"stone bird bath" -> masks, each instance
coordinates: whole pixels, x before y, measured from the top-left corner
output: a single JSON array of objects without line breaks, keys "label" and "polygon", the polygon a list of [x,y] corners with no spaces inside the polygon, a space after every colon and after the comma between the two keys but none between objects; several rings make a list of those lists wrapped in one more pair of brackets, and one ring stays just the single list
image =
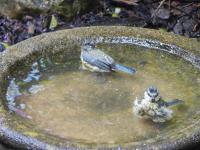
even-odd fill
[{"label": "stone bird bath", "polygon": [[[0,54],[0,141],[3,143],[15,148],[30,149],[112,149],[124,148],[129,149],[179,149],[197,145],[200,141],[200,108],[200,103],[195,101],[200,98],[199,92],[200,86],[200,79],[199,75],[200,63],[200,43],[195,39],[190,39],[162,31],[130,27],[116,26],[110,26],[108,27],[89,27],[66,30],[43,34],[24,41],[10,47],[4,52]],[[171,85],[178,89],[171,90],[169,85],[167,91],[176,91],[175,95],[185,99],[185,105],[175,109],[175,119],[165,124],[155,124],[150,121],[142,120],[140,128],[136,120],[134,125],[133,116],[131,108],[131,102],[135,97],[128,92],[131,85],[127,83],[127,91],[122,92],[123,99],[115,99],[104,91],[105,101],[101,100],[97,101],[98,105],[91,103],[82,103],[86,109],[86,116],[82,123],[80,118],[74,121],[81,123],[74,125],[81,127],[77,132],[70,132],[70,130],[74,131],[75,127],[68,125],[69,117],[64,118],[68,120],[61,125],[56,118],[49,116],[49,121],[43,122],[47,127],[58,126],[57,130],[53,131],[37,125],[40,120],[35,119],[25,108],[25,112],[31,116],[27,116],[18,109],[14,111],[9,110],[8,103],[6,100],[6,94],[9,84],[10,77],[16,74],[20,77],[20,72],[17,68],[22,68],[28,64],[33,62],[39,58],[48,55],[53,56],[59,53],[70,51],[70,53],[65,55],[69,56],[76,55],[76,61],[79,62],[80,46],[86,40],[90,40],[101,46],[101,44],[107,45],[111,44],[111,51],[116,48],[117,57],[112,53],[114,57],[122,59],[117,60],[125,62],[128,60],[129,66],[133,63],[138,70],[135,77],[123,76],[136,83],[141,83],[142,90],[144,91],[142,79],[146,80],[150,76],[143,76],[140,70],[145,71],[145,65],[147,71],[156,73],[156,68],[148,70],[148,66],[156,64],[157,69],[160,64],[160,69],[169,74],[169,81],[176,77],[178,81],[176,85]],[[55,105],[46,105],[41,101],[51,102],[51,94],[47,101],[41,98],[38,102],[25,95],[22,99],[28,103],[30,102],[33,107],[38,104],[41,110],[39,115],[46,115],[48,111],[42,114],[42,109],[47,110],[49,109],[49,113],[64,110],[65,108]],[[141,135],[135,138],[134,133],[142,132],[144,124],[148,124],[148,128],[154,131],[151,136],[145,135]],[[64,86],[65,76],[60,75],[62,79],[59,83],[61,98],[62,101],[62,94],[67,94],[61,90]],[[185,64],[187,67],[179,72],[179,76],[173,74],[173,69],[179,71],[180,66]],[[125,47],[120,48],[115,45],[126,45],[128,50],[122,53],[118,52]],[[97,125],[91,126],[90,121],[92,117],[96,117]],[[73,112],[73,108],[68,108],[67,105],[72,105],[71,101],[66,103],[66,108]],[[165,82],[161,86],[162,93],[166,95],[164,86]],[[185,98],[180,94],[188,92],[189,97]],[[101,121],[106,119],[110,121],[101,126]],[[159,58],[159,63],[153,62],[154,57]],[[140,89],[140,85],[135,84],[133,89]],[[84,78],[94,80],[87,71],[88,78]],[[127,122],[122,119],[124,113],[127,118]],[[60,119],[69,116],[66,112]],[[51,120],[55,120],[58,124],[51,124]],[[98,83],[97,89],[105,83]],[[153,78],[148,82],[157,83]],[[115,79],[112,80],[109,75],[107,80],[111,80],[115,83]],[[56,92],[56,90],[52,92],[50,87],[48,94]],[[151,51],[145,51],[148,49],[154,51],[151,57]],[[88,118],[88,124],[83,125]],[[118,78],[118,74],[114,74],[115,78]],[[160,74],[157,79],[162,83],[163,81],[159,79]],[[130,51],[135,48],[134,54]],[[73,79],[71,75],[67,80]],[[55,103],[60,100],[55,98]],[[54,85],[51,81],[48,85]],[[52,107],[58,107],[55,111]],[[46,81],[41,84],[47,85]],[[140,48],[143,50],[138,54]],[[170,60],[172,64],[166,63]],[[185,74],[184,69],[189,72]],[[87,110],[93,112],[88,114]],[[123,55],[130,55],[124,58]],[[149,60],[147,63],[143,59]],[[126,96],[130,101],[126,101]],[[162,77],[164,78],[168,81],[167,77]],[[66,83],[72,84],[71,81]],[[37,110],[36,106],[33,110]],[[83,86],[81,81],[80,86]],[[167,55],[165,60],[165,54]],[[195,97],[195,100],[191,99]]]}]

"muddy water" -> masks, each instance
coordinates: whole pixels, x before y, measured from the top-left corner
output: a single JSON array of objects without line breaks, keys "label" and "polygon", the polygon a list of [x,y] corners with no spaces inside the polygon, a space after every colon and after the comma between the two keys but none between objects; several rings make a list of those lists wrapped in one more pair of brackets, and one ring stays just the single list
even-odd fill
[{"label": "muddy water", "polygon": [[[65,52],[52,56],[46,56],[39,58],[36,62],[27,65],[26,69],[19,68],[20,71],[10,76],[10,79],[15,85],[13,89],[17,89],[17,91],[9,93],[18,93],[14,98],[10,98],[9,104],[19,109],[32,118],[30,122],[36,127],[47,133],[68,139],[89,143],[124,143],[144,140],[161,135],[171,130],[181,128],[186,122],[188,117],[200,107],[199,97],[200,85],[200,71],[195,68],[190,64],[182,59],[156,50],[150,50],[142,47],[123,45],[99,45],[98,47],[113,57],[116,61],[129,66],[133,66],[137,69],[137,73],[132,76],[121,73],[113,73],[107,74],[93,73],[79,69],[81,64],[79,58],[80,52],[78,48],[70,52]],[[142,97],[145,89],[151,85],[158,87],[163,98],[167,100],[176,98],[184,100],[186,104],[173,107],[174,115],[172,120],[163,124],[156,124],[149,120],[142,120],[135,117],[132,111],[132,104],[136,97]]]}]

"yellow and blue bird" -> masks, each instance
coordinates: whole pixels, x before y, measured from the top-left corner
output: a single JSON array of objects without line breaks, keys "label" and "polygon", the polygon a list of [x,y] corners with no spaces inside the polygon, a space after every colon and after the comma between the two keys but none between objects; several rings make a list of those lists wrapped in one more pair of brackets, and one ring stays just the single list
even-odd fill
[{"label": "yellow and blue bird", "polygon": [[145,90],[143,99],[136,99],[134,102],[133,108],[133,112],[139,117],[144,118],[148,118],[152,119],[153,122],[164,122],[171,119],[172,117],[173,112],[169,107],[179,104],[181,104],[185,101],[177,99],[176,99],[169,101],[164,101],[160,95],[158,90],[156,87],[152,86],[150,87]]},{"label": "yellow and blue bird", "polygon": [[80,58],[82,62],[82,65],[83,69],[89,70],[93,72],[106,72],[119,71],[127,73],[133,75],[136,71],[136,69],[134,68],[128,67],[118,63],[116,63],[114,59],[99,49],[97,49],[93,43],[85,43],[81,48],[81,54]]}]

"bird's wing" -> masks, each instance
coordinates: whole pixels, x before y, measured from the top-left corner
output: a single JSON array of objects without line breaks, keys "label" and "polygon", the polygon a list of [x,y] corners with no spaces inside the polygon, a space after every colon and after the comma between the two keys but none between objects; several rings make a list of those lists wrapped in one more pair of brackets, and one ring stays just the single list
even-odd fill
[{"label": "bird's wing", "polygon": [[165,102],[161,97],[158,102],[157,102],[159,107],[164,107],[168,105],[167,102]]},{"label": "bird's wing", "polygon": [[175,105],[184,103],[184,101],[183,100],[175,99],[167,102],[166,101],[166,105],[167,107],[174,106]]},{"label": "bird's wing", "polygon": [[99,50],[92,50],[90,51],[84,51],[82,54],[82,59],[86,62],[94,66],[96,66],[101,69],[106,70],[111,70],[111,68],[114,63],[114,61],[110,56]]},{"label": "bird's wing", "polygon": [[97,49],[89,51],[89,56],[90,54],[93,58],[94,57],[99,60],[107,64],[113,64],[114,62],[113,58],[108,55],[102,51],[101,51]]}]

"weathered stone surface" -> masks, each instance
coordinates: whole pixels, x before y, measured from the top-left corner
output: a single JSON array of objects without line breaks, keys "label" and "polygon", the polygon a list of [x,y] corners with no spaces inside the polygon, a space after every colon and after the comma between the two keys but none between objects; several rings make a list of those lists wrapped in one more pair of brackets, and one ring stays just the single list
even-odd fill
[{"label": "weathered stone surface", "polygon": [[57,12],[64,16],[68,19],[70,19],[78,14],[86,11],[92,9],[97,0],[0,0],[0,14],[7,16],[11,18],[15,18],[19,17],[24,13],[28,13],[26,12],[33,13],[38,11],[41,12],[46,12],[50,10],[50,12]]},{"label": "weathered stone surface", "polygon": [[[172,34],[173,33],[167,33],[163,31],[129,27],[111,26],[105,26],[103,27],[92,27],[78,28],[48,33],[35,37],[29,39],[12,46],[2,53],[0,53],[0,86],[1,84],[0,93],[0,141],[19,149],[91,149],[119,149],[119,143],[116,143],[111,146],[106,146],[106,144],[93,144],[89,145],[60,138],[49,135],[37,130],[25,121],[17,117],[9,115],[8,111],[3,106],[3,98],[5,94],[6,79],[4,77],[9,68],[19,60],[25,59],[31,54],[38,52],[43,53],[55,53],[59,51],[66,51],[76,46],[80,46],[85,39],[99,38],[100,37],[114,43],[118,39],[119,42],[123,43],[125,42],[130,43],[130,41],[150,39],[146,44],[155,45],[159,45],[153,41],[158,41],[162,42],[161,46],[162,50],[179,56],[184,58],[200,67],[200,63],[199,59],[200,51],[199,52],[200,43],[195,39],[190,39]],[[128,143],[122,145],[124,149],[183,149],[187,146],[192,146],[200,142],[200,131],[199,110],[196,113],[192,114],[193,117],[188,118],[188,124],[183,127],[178,127],[163,135],[166,136],[157,136],[147,140]],[[182,48],[175,48],[175,45]],[[184,49],[188,51],[183,51]],[[191,55],[192,53],[196,55]]]}]

